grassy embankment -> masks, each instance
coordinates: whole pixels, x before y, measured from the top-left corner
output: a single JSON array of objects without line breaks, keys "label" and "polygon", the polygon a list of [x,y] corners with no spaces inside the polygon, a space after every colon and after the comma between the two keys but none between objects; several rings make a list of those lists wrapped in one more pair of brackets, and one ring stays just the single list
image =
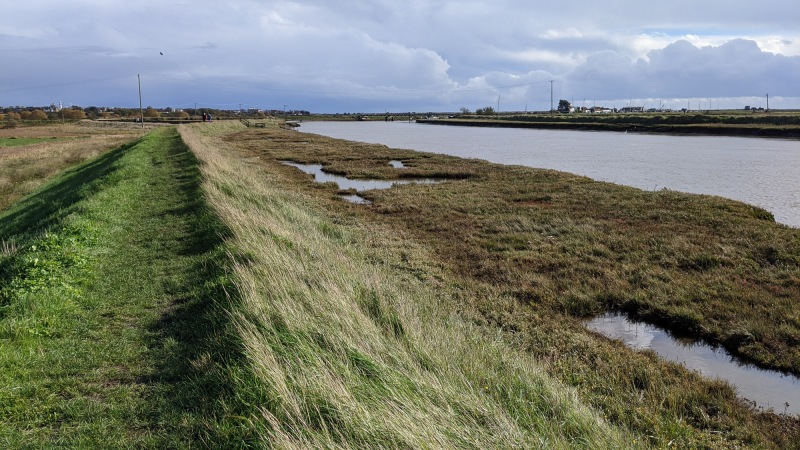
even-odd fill
[{"label": "grassy embankment", "polygon": [[[285,448],[553,447],[616,448],[644,446],[642,439],[610,425],[578,401],[574,393],[543,373],[533,360],[503,344],[494,332],[482,330],[439,307],[433,287],[415,277],[375,263],[358,227],[351,231],[313,208],[313,198],[275,185],[276,178],[209,143],[199,132],[215,130],[211,125],[184,132],[202,161],[208,200],[230,228],[224,227],[207,213],[196,162],[172,130],[164,129],[63,173],[0,215],[0,231],[5,243],[0,264],[3,282],[0,324],[1,442],[8,447],[241,447],[246,445]],[[405,244],[394,236],[395,247]]]},{"label": "grassy embankment", "polygon": [[[315,197],[318,206],[348,222],[379,224],[392,232],[373,232],[376,247],[387,249],[382,255],[396,269],[436,283],[447,304],[482,327],[503,330],[506,339],[535,358],[553,376],[577,388],[583,400],[597,408],[615,423],[652,437],[652,444],[706,445],[735,446],[735,442],[796,448],[800,431],[797,419],[752,413],[725,383],[705,380],[674,364],[661,362],[652,352],[636,353],[584,330],[578,318],[608,310],[621,310],[663,324],[677,333],[720,343],[741,356],[797,374],[800,360],[796,344],[800,331],[796,302],[800,295],[800,238],[798,230],[775,224],[767,212],[732,200],[667,191],[651,192],[607,184],[555,171],[503,166],[276,130],[250,130],[227,139],[241,152]],[[323,163],[329,171],[356,177],[388,178],[400,176],[442,177],[457,180],[437,185],[407,186],[364,194],[376,203],[370,207],[351,206],[335,197],[335,186],[309,184],[307,176],[275,162],[287,159],[305,163]],[[378,236],[398,235],[427,249],[431,263],[409,262],[415,246],[394,245]],[[396,170],[387,164],[392,159],[402,160],[410,169]],[[430,268],[440,265],[443,272],[433,275]]]},{"label": "grassy embankment", "polygon": [[[222,413],[231,389],[220,355],[233,362],[236,347],[225,341],[227,317],[223,314],[225,274],[218,262],[225,260],[219,228],[209,215],[199,191],[197,164],[174,130],[164,129],[68,170],[46,183],[40,190],[0,213],[0,236],[3,242],[0,266],[0,447],[11,448],[178,448],[201,444],[236,445],[247,432],[231,413]],[[83,143],[92,149],[91,139]]]},{"label": "grassy embankment", "polygon": [[255,386],[242,384],[241,390],[260,393],[251,425],[269,445],[281,448],[626,448],[646,446],[642,438],[610,425],[576,398],[573,390],[547,376],[534,359],[504,342],[495,328],[481,328],[455,314],[451,297],[440,292],[444,286],[425,249],[391,230],[330,214],[326,209],[337,205],[313,192],[298,192],[298,183],[288,183],[285,174],[273,160],[266,171],[257,159],[243,158],[215,136],[231,132],[224,123],[182,129],[183,136],[201,160],[209,200],[231,231],[235,266],[233,275],[241,294],[241,304],[231,312],[257,380]]},{"label": "grassy embankment", "polygon": [[23,127],[12,129],[0,129],[0,208],[4,208],[20,197],[29,193],[50,177],[68,167],[100,154],[109,149],[130,141],[143,134],[140,128],[117,127],[111,128],[100,128],[84,124],[71,124],[34,127]]}]

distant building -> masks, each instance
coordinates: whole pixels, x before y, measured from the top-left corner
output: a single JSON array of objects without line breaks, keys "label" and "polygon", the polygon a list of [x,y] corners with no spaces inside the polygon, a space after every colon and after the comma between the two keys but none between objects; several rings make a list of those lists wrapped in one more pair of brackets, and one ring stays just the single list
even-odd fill
[{"label": "distant building", "polygon": [[628,106],[620,109],[620,112],[625,113],[640,113],[644,112],[644,107],[642,106]]}]

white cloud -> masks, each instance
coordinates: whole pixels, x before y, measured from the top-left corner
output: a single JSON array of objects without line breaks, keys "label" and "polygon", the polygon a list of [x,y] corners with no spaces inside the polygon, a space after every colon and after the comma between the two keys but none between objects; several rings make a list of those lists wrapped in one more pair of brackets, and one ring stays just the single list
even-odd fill
[{"label": "white cloud", "polygon": [[789,97],[800,97],[800,85],[796,75],[800,73],[800,57],[795,56],[789,57],[762,51],[754,41],[738,39],[716,46],[698,47],[687,41],[682,40],[648,53],[648,58],[635,60],[612,52],[603,52],[590,56],[585,63],[570,73],[567,77],[575,88],[587,91],[587,95],[608,98],[653,97],[729,97],[759,95],[765,91]]}]

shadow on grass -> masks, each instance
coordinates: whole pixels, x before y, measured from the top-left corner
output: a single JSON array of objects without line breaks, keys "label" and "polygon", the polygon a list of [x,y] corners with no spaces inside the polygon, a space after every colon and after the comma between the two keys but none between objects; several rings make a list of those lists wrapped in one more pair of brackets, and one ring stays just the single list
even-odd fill
[{"label": "shadow on grass", "polygon": [[180,244],[173,252],[192,261],[191,265],[182,268],[181,283],[166,287],[171,302],[159,319],[150,326],[148,347],[154,350],[155,366],[154,381],[164,387],[162,413],[176,417],[194,415],[192,430],[174,430],[192,442],[202,442],[204,446],[232,448],[248,447],[254,445],[249,436],[253,430],[246,428],[240,418],[249,415],[231,376],[232,371],[247,377],[243,353],[227,312],[239,297],[229,275],[224,239],[230,234],[229,230],[216,219],[206,202],[200,186],[201,178],[198,161],[177,135],[170,138],[169,164],[178,169],[173,174],[174,186],[181,199],[180,206],[159,213],[181,218],[186,227],[180,238]]},{"label": "shadow on grass", "polygon": [[11,235],[28,234],[47,229],[59,223],[74,210],[74,205],[92,194],[93,190],[87,188],[114,171],[116,163],[124,156],[126,152],[140,143],[141,139],[110,151],[95,159],[88,162],[66,170],[32,194],[18,201],[6,210],[0,213],[0,237],[6,238]]},{"label": "shadow on grass", "polygon": [[[34,192],[11,205],[8,209],[0,212],[0,240],[13,243],[21,248],[25,247],[25,242],[34,238],[45,230],[52,229],[60,226],[65,217],[75,210],[75,205],[91,195],[91,187],[116,170],[117,161],[142,140],[138,140],[110,151],[90,161],[68,169],[57,175]],[[6,286],[15,275],[13,270],[14,258],[0,258],[0,287]],[[4,295],[0,295],[0,305],[6,305],[8,300]]]},{"label": "shadow on grass", "polygon": [[[141,362],[151,368],[133,382],[147,387],[142,392],[148,403],[145,417],[136,417],[136,422],[149,424],[150,430],[137,429],[131,437],[132,442],[157,442],[161,448],[186,447],[238,448],[252,446],[250,432],[240,418],[249,415],[231,374],[235,371],[238,377],[247,377],[246,364],[228,316],[229,305],[239,297],[227,271],[227,257],[224,241],[229,232],[214,216],[205,201],[200,185],[201,177],[196,159],[176,133],[164,139],[165,150],[153,152],[153,165],[169,164],[171,172],[166,182],[177,201],[171,203],[173,209],[150,211],[144,202],[139,215],[132,220],[147,222],[152,219],[163,219],[162,224],[180,223],[180,230],[156,230],[154,238],[144,238],[130,231],[127,245],[140,246],[147,251],[126,253],[119,257],[139,259],[128,261],[134,275],[145,272],[135,268],[144,264],[155,267],[155,278],[145,278],[140,282],[159,284],[164,302],[146,306],[162,308],[162,313],[157,320],[140,322],[148,361]],[[120,160],[140,143],[140,139],[62,173],[31,195],[19,201],[0,214],[0,238],[20,242],[33,237],[42,231],[61,227],[64,219],[77,210],[80,203],[116,180],[117,172],[125,169]],[[117,308],[115,295],[125,295],[124,291],[110,288],[104,300],[110,308]],[[0,283],[5,283],[11,274],[4,268],[11,258],[1,258],[0,263]],[[163,191],[154,186],[150,195],[158,196]]]}]

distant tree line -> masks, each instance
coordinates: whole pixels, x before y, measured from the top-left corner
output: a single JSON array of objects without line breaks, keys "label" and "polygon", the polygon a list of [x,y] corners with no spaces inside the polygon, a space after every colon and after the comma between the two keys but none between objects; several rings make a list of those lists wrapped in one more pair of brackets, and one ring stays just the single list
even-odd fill
[{"label": "distant tree line", "polygon": [[293,116],[310,115],[310,111],[300,110],[262,110],[258,109],[236,110],[224,110],[212,108],[191,108],[181,109],[148,107],[142,111],[137,108],[119,108],[90,106],[85,108],[77,106],[58,108],[53,104],[48,107],[8,107],[0,108],[0,120],[5,127],[14,126],[20,122],[36,122],[66,120],[72,121],[85,119],[128,120],[136,119],[143,115],[146,120],[198,120],[205,114],[209,114],[215,118],[264,118],[270,115],[275,116]]}]

